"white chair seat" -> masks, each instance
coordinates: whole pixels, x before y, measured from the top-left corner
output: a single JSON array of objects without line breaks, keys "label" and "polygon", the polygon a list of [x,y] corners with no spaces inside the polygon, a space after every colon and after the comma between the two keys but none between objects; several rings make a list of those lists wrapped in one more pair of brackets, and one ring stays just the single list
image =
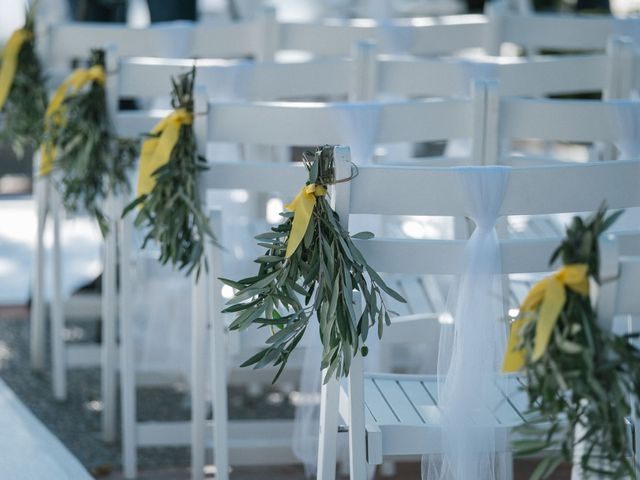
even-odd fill
[{"label": "white chair seat", "polygon": [[[440,449],[440,411],[437,405],[437,377],[433,375],[364,374],[364,393],[367,439],[366,443],[368,464],[380,464],[383,457],[404,456],[417,456],[432,453],[438,453]],[[527,406],[527,394],[519,389],[520,383],[517,377],[512,377],[505,381],[503,389],[496,386],[499,402],[495,405],[479,405],[479,408],[489,408],[494,415],[495,425],[509,430],[523,423]],[[341,390],[340,415],[343,419],[347,418],[347,395],[346,384],[342,383]]]}]

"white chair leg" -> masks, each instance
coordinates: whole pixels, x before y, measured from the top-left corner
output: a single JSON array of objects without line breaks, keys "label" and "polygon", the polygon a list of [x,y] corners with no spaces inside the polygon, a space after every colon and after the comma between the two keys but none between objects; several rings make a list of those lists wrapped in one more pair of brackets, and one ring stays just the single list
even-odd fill
[{"label": "white chair leg", "polygon": [[66,359],[64,332],[64,314],[62,280],[63,282],[62,271],[61,231],[61,213],[62,209],[61,200],[55,188],[51,188],[51,214],[53,226],[52,278],[53,292],[51,307],[51,329],[52,363],[53,391],[55,400],[65,400],[67,396]]},{"label": "white chair leg", "polygon": [[[339,383],[333,376],[328,383],[322,385],[321,390],[320,418],[319,435],[320,435],[319,442],[317,478],[324,480],[335,480],[336,472],[336,461],[338,418]],[[324,379],[325,372],[323,370],[322,377]]]},{"label": "white chair leg", "polygon": [[506,471],[506,475],[505,480],[513,480],[514,478],[514,463],[513,454],[510,452],[506,453],[505,452]]},{"label": "white chair leg", "polygon": [[33,185],[36,208],[37,229],[36,234],[36,245],[34,255],[34,271],[32,281],[32,294],[30,318],[30,355],[32,369],[40,371],[44,369],[45,359],[45,318],[44,283],[45,267],[44,235],[48,198],[48,180],[39,177],[35,172]]},{"label": "white chair leg", "polygon": [[[383,477],[393,477],[395,476],[397,471],[396,464],[395,462],[390,461],[386,461],[381,465],[380,472]],[[507,480],[509,479],[504,479]]]},{"label": "white chair leg", "polygon": [[352,360],[348,381],[349,385],[349,438],[350,460],[350,480],[366,480],[368,476],[366,457],[366,447],[365,428],[364,403],[363,360],[359,352]]},{"label": "white chair leg", "polygon": [[130,219],[123,219],[118,222],[120,233],[120,293],[119,297],[120,321],[120,364],[121,400],[122,450],[124,477],[128,479],[134,479],[137,475],[136,395],[135,376],[135,357],[132,324],[132,307],[131,298],[132,286],[130,257],[131,251],[132,225]]},{"label": "white chair leg", "polygon": [[[207,242],[206,251],[209,270],[206,275],[208,279],[207,286],[209,302],[207,315],[210,320],[211,379],[214,426],[214,462],[216,466],[216,480],[229,480],[228,425],[227,383],[226,372],[226,329],[223,316],[220,312],[223,307],[223,301],[221,293],[222,286],[218,279],[221,275],[222,255],[220,249]],[[221,235],[222,229],[221,213],[218,209],[211,213],[210,221],[213,231],[218,234],[218,240],[222,241]]]},{"label": "white chair leg", "polygon": [[109,230],[104,240],[104,259],[102,281],[102,314],[101,383],[103,408],[102,415],[102,425],[103,437],[106,442],[114,442],[116,435],[116,349],[116,306],[117,238],[115,218],[117,214],[115,206],[116,200],[111,196],[106,199],[105,210],[109,220]]},{"label": "white chair leg", "polygon": [[205,388],[206,370],[207,306],[207,294],[206,287],[207,283],[203,274],[197,281],[194,272],[193,276],[192,299],[192,340],[191,387],[191,480],[200,480],[204,478],[205,449],[204,444],[205,432],[206,410]]}]

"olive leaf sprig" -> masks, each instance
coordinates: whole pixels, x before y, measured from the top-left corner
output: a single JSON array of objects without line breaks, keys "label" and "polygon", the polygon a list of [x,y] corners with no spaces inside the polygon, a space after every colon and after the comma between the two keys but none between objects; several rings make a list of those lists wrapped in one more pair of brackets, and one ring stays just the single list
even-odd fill
[{"label": "olive leaf sprig", "polygon": [[[108,231],[108,221],[103,211],[103,203],[110,192],[116,193],[126,191],[129,187],[127,173],[135,161],[137,149],[135,142],[119,139],[114,136],[108,112],[105,87],[101,82],[91,81],[86,89],[66,97],[60,110],[47,119],[44,140],[54,146],[56,150],[54,168],[63,174],[54,178],[66,209],[72,213],[84,208],[96,218],[103,234]],[[105,55],[103,50],[98,49],[91,52],[90,67],[100,66],[104,69]]]},{"label": "olive leaf sprig", "polygon": [[[633,478],[634,464],[629,455],[632,448],[624,420],[632,414],[632,409],[638,414],[637,400],[640,393],[640,352],[630,341],[638,334],[616,335],[600,327],[589,297],[565,287],[566,300],[552,333],[552,337],[543,356],[534,361],[528,352],[533,352],[536,338],[536,321],[528,322],[521,331],[521,346],[525,350],[524,371],[526,378],[523,388],[529,396],[531,420],[518,429],[522,438],[514,443],[516,453],[522,455],[534,454],[545,450],[545,458],[538,466],[532,478],[547,478],[562,461],[574,462],[574,450],[581,443],[580,466],[585,474],[600,478]],[[614,222],[621,212],[606,216],[606,209],[603,205],[593,216],[585,220],[575,216],[566,233],[566,237],[552,256],[551,263],[559,257],[565,265],[586,264],[589,276],[599,283],[598,237]],[[634,398],[634,406],[630,406],[630,395]]]},{"label": "olive leaf sprig", "polygon": [[[270,328],[272,333],[265,348],[246,361],[243,366],[254,365],[258,368],[271,364],[278,367],[274,383],[282,372],[289,357],[301,340],[315,312],[320,338],[323,346],[322,367],[326,369],[325,382],[333,375],[344,376],[348,374],[352,358],[359,350],[364,357],[367,353],[366,343],[370,328],[377,326],[377,336],[382,337],[384,324],[389,325],[392,312],[385,301],[383,292],[400,302],[405,302],[402,296],[385,284],[376,271],[371,268],[353,242],[351,238],[370,239],[374,234],[363,232],[350,236],[340,224],[340,219],[325,196],[317,196],[311,218],[302,242],[289,258],[285,255],[293,223],[294,212],[281,213],[286,221],[255,237],[259,246],[266,248],[266,253],[255,260],[260,266],[255,276],[236,281],[220,279],[237,290],[224,311],[237,314],[230,330],[243,330],[252,325]],[[308,185],[327,186],[335,183],[333,147],[325,146],[303,156],[303,161],[309,172]],[[353,290],[360,292],[363,298],[363,312],[354,311]]]},{"label": "olive leaf sprig", "polygon": [[[198,276],[203,265],[206,269],[205,242],[210,240],[215,246],[220,246],[205,214],[202,208],[198,183],[200,173],[207,169],[206,160],[198,155],[195,135],[192,123],[181,125],[178,139],[172,151],[168,162],[153,172],[155,183],[149,194],[141,194],[124,209],[123,216],[139,206],[134,224],[146,230],[143,248],[152,240],[160,247],[159,261],[163,264],[169,263],[181,270],[185,268],[188,275],[194,270]],[[183,109],[192,115],[194,106],[193,91],[195,76],[195,68],[173,80],[172,108]]]},{"label": "olive leaf sprig", "polygon": [[36,52],[35,23],[35,3],[27,9],[25,24],[23,29],[29,36],[21,46],[17,59],[17,65],[6,100],[2,108],[3,119],[0,125],[0,141],[5,141],[10,145],[18,158],[23,158],[28,149],[35,149],[41,142],[44,129],[44,116],[47,105],[47,94],[42,64]]}]

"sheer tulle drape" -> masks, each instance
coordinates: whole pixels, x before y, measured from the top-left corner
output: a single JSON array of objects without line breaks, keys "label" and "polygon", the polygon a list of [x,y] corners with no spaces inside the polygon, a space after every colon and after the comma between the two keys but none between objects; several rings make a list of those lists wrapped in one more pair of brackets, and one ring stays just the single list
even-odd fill
[{"label": "sheer tulle drape", "polygon": [[615,122],[618,139],[615,143],[620,152],[620,159],[624,160],[640,158],[640,100],[615,100]]},{"label": "sheer tulle drape", "polygon": [[375,140],[378,134],[380,118],[380,103],[376,102],[359,102],[342,104],[339,113],[339,120],[341,128],[344,133],[344,143],[350,146],[352,161],[357,165],[359,165],[371,163],[375,149]]},{"label": "sheer tulle drape", "polygon": [[[470,97],[472,94],[473,82],[480,79],[497,80],[499,77],[498,67],[497,63],[482,59],[478,60],[471,58],[461,60],[464,74],[464,90],[466,95]],[[445,152],[445,156],[456,157],[466,157],[471,155],[472,151],[472,140],[469,138],[462,138],[460,139],[452,139],[448,141]]]},{"label": "sheer tulle drape", "polygon": [[620,18],[614,20],[614,30],[617,35],[628,37],[632,39],[635,45],[640,45],[640,18]]},{"label": "sheer tulle drape", "polygon": [[466,167],[458,169],[460,180],[466,193],[466,201],[476,227],[466,247],[466,268],[450,292],[448,313],[441,330],[438,360],[438,402],[441,415],[441,432],[442,454],[426,456],[423,460],[423,478],[427,480],[505,480],[507,471],[504,438],[500,438],[501,431],[494,427],[495,421],[490,406],[498,405],[502,399],[495,384],[499,379],[498,373],[506,344],[507,328],[503,319],[502,282],[500,252],[495,226],[508,182],[509,167]]}]

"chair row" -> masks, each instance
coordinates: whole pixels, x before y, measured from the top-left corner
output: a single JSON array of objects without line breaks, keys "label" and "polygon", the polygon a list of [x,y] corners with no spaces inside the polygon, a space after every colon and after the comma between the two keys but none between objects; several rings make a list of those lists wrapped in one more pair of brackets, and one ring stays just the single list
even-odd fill
[{"label": "chair row", "polygon": [[[378,124],[372,143],[412,142],[456,138],[474,138],[474,159],[443,160],[438,165],[465,164],[489,165],[498,163],[529,165],[525,170],[531,175],[544,166],[557,164],[557,158],[525,159],[498,156],[497,138],[539,138],[545,140],[617,142],[619,137],[615,123],[616,102],[540,100],[497,97],[495,85],[479,83],[475,99],[455,98],[392,102],[375,104],[378,114]],[[252,102],[208,102],[206,92],[200,92],[199,113],[206,113],[206,122],[198,119],[195,126],[201,147],[209,142],[229,142],[280,145],[296,145],[335,144],[352,142],[341,127],[340,114],[354,107],[340,104],[315,104]],[[258,185],[268,193],[277,192],[287,197],[300,185],[285,173],[289,171],[302,175],[300,168],[284,164],[279,165],[261,164],[253,162],[219,165],[216,159],[211,159],[211,168],[204,178],[204,188],[241,188],[253,191]],[[159,117],[137,112],[120,112],[116,117],[120,135],[127,136],[149,130]],[[411,200],[408,196],[404,209],[391,210],[373,201],[370,206],[376,210],[365,213],[418,215],[425,212],[410,209]],[[121,361],[123,392],[134,392],[132,363]],[[598,173],[583,178],[585,186],[598,187],[607,180]],[[131,355],[128,335],[122,334],[121,353]],[[134,404],[131,398],[123,397],[123,412],[130,412]],[[125,432],[125,448],[135,449],[135,436],[128,438]],[[577,199],[569,211],[582,211],[583,198]],[[550,196],[547,211],[538,213],[553,213],[556,204]],[[202,395],[194,392],[194,407],[204,401]],[[280,172],[265,182],[263,176],[276,171]],[[126,312],[121,312],[122,325],[129,321]],[[194,355],[204,364],[204,351]],[[136,414],[126,413],[129,426]],[[367,184],[374,191],[377,184],[370,179]],[[218,371],[215,385],[220,385],[220,376],[224,374]],[[218,447],[215,455],[224,455],[223,447]],[[202,388],[203,380],[193,382],[197,388]],[[431,204],[425,198],[418,203]],[[203,448],[194,443],[194,451]],[[196,312],[207,311],[203,305]],[[123,309],[128,301],[121,299]],[[445,207],[439,214],[447,215]],[[203,374],[204,370],[201,366],[196,369]],[[203,422],[194,416],[196,424]],[[124,458],[134,458],[130,452]],[[218,295],[219,288],[212,290]],[[586,117],[590,123],[583,124]],[[222,406],[213,409],[219,412]],[[521,211],[532,214],[537,212]]]},{"label": "chair row", "polygon": [[267,8],[255,20],[226,24],[195,24],[183,23],[139,29],[132,29],[125,26],[83,23],[50,24],[45,17],[40,22],[46,41],[40,43],[42,55],[52,67],[68,69],[68,58],[85,56],[87,49],[98,45],[115,44],[124,56],[146,56],[188,58],[237,58],[250,57],[263,60],[274,59],[279,51],[300,51],[323,57],[348,56],[353,44],[360,40],[375,40],[385,52],[428,56],[448,54],[470,49],[481,49],[492,55],[499,55],[501,45],[508,43],[518,45],[526,50],[547,49],[586,51],[603,50],[609,35],[624,35],[633,37],[638,28],[638,19],[618,19],[609,16],[579,17],[568,15],[512,14],[504,3],[491,3],[486,15],[461,15],[435,18],[401,19],[384,22],[363,19],[348,21],[329,20],[312,24],[279,23],[273,8]]},{"label": "chair row", "polygon": [[[356,51],[356,60],[327,60],[298,64],[291,64],[207,61],[198,62],[198,77],[212,97],[237,97],[266,99],[288,97],[301,98],[323,96],[368,100],[384,94],[395,94],[403,96],[418,96],[468,93],[470,80],[474,75],[474,65],[464,61],[406,60],[383,59],[377,60],[370,45],[360,44]],[[489,63],[495,73],[495,77],[501,79],[501,93],[542,94],[602,89],[607,97],[615,97],[617,91],[622,91],[618,80],[624,76],[617,73],[629,63],[618,60],[627,53],[628,43],[618,40],[610,42],[610,57],[589,56],[494,63]],[[118,95],[112,95],[111,105],[120,97],[157,97],[165,93],[170,75],[185,69],[190,62],[177,60],[118,60],[110,55],[113,74],[109,78],[110,91],[118,91]],[[41,366],[43,346],[43,328],[37,327],[32,330],[32,355],[35,366]],[[43,313],[41,294],[42,289],[34,285],[33,325],[42,325]],[[42,281],[42,255],[38,256],[36,279],[37,283]],[[54,301],[54,314],[62,307],[61,298]],[[57,398],[63,397],[65,388],[55,388]],[[352,120],[358,122],[357,107]],[[43,214],[39,226],[44,227]],[[424,85],[420,85],[420,78],[425,78]],[[460,138],[467,136],[461,131]]]}]

